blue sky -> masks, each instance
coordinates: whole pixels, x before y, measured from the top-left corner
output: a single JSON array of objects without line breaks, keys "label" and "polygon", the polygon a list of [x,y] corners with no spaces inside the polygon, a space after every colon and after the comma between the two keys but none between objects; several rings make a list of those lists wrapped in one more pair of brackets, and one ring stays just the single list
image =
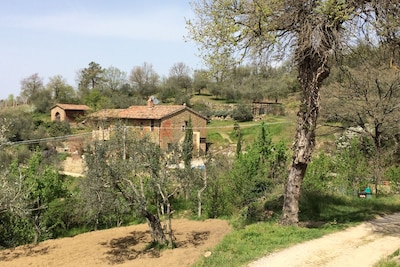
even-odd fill
[{"label": "blue sky", "polygon": [[152,64],[155,71],[162,76],[167,76],[172,65],[182,61],[193,69],[198,69],[202,68],[201,60],[196,56],[197,51],[194,42],[185,42],[183,36],[187,33],[185,27],[185,19],[193,16],[188,0],[35,0],[0,0],[0,99],[5,99],[11,94],[17,97],[20,93],[20,81],[37,72],[46,84],[49,78],[59,74],[64,77],[70,85],[76,87],[76,73],[93,61],[105,68],[112,66],[129,73],[134,66],[139,66],[146,62]]}]

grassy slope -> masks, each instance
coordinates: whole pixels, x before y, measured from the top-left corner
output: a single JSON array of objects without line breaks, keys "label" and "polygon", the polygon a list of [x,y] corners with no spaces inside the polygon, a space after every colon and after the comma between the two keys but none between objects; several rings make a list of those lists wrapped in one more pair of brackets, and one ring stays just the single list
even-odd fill
[{"label": "grassy slope", "polygon": [[[400,204],[400,197],[395,197],[377,198],[367,201],[363,199],[327,197],[322,199],[309,198],[308,202],[302,203],[302,212],[301,216],[303,221],[322,226],[318,228],[296,227],[282,227],[277,222],[280,214],[278,209],[272,221],[248,225],[243,228],[237,228],[222,241],[213,252],[212,256],[208,258],[203,258],[193,266],[242,266],[264,255],[271,253],[276,250],[307,240],[317,238],[321,236],[370,219],[377,215],[382,215],[398,211]],[[283,117],[267,116],[263,118],[275,142],[283,140],[290,146],[294,136],[296,124],[296,114],[298,107],[298,97],[294,95],[283,101],[287,115]],[[224,147],[230,144],[236,144],[237,140],[233,130],[234,122],[227,120],[222,121],[213,121],[208,125],[207,134],[207,139],[216,145]],[[318,126],[316,151],[332,148],[334,141],[334,132],[331,127]],[[259,131],[261,121],[253,122],[239,123],[244,143],[251,143]],[[211,99],[207,96],[198,97],[195,101],[203,101],[207,98],[214,103],[221,103],[221,101]],[[394,265],[381,265],[385,266],[396,266]]]},{"label": "grassy slope", "polygon": [[[400,196],[395,197],[377,198],[370,199],[342,198],[328,197],[324,199],[313,199],[313,203],[304,203],[303,208],[308,205],[315,206],[315,201],[319,201],[321,211],[316,219],[315,210],[309,209],[304,209],[303,220],[313,219],[308,223],[309,227],[285,227],[278,224],[279,214],[278,212],[271,221],[264,222],[248,225],[242,228],[237,228],[225,237],[221,243],[215,249],[211,257],[201,259],[193,266],[219,266],[217,267],[243,266],[263,256],[271,253],[277,250],[308,240],[318,238],[326,234],[331,233],[373,218],[377,215],[382,215],[392,213],[399,210],[400,202]],[[393,265],[381,265],[384,266],[395,266]]]}]

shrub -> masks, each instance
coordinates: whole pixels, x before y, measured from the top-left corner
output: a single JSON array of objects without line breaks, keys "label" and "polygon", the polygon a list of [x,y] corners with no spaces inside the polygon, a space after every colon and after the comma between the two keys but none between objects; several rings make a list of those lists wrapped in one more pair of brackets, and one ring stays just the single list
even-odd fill
[{"label": "shrub", "polygon": [[233,119],[240,122],[252,121],[253,119],[253,115],[250,106],[242,105],[244,104],[240,104],[233,110],[232,115]]}]

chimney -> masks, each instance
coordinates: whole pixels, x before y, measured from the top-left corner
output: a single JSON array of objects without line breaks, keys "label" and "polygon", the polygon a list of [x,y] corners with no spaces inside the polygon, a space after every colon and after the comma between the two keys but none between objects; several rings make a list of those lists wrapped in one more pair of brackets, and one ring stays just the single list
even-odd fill
[{"label": "chimney", "polygon": [[154,106],[154,102],[152,98],[153,97],[149,97],[149,99],[147,101],[147,105],[149,108],[153,108]]}]

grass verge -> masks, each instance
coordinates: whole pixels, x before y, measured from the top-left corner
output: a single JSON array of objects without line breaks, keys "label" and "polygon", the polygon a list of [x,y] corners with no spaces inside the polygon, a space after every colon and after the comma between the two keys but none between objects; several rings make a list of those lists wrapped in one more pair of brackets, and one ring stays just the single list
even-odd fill
[{"label": "grass verge", "polygon": [[225,266],[229,267],[236,266],[241,266],[267,254],[272,252],[306,240],[317,238],[334,231],[332,228],[314,229],[295,227],[283,227],[275,222],[263,222],[265,223],[260,223],[249,225],[242,229],[236,230],[226,236],[222,242],[216,247],[212,255],[207,258],[202,258],[202,260],[195,264],[196,267],[203,266],[216,266],[221,267]]},{"label": "grass verge", "polygon": [[[278,221],[279,217],[279,210],[271,221],[252,224],[241,228],[237,228],[227,235],[223,240],[212,252],[210,257],[203,257],[193,266],[197,267],[202,266],[227,266],[231,267],[242,266],[273,252],[301,242],[313,239],[318,238],[329,233],[335,232],[373,218],[375,216],[388,214],[399,211],[400,203],[400,196],[382,197],[368,199],[360,199],[352,197],[319,196],[324,200],[315,197],[304,200],[300,207],[302,210],[301,218],[304,225],[308,225],[308,227],[286,227],[279,225]],[[397,265],[383,265],[378,267],[399,266]],[[314,201],[319,201],[320,204],[316,206]]]},{"label": "grass verge", "polygon": [[394,252],[394,253],[387,257],[388,258],[383,259],[374,265],[374,267],[400,267],[400,263],[399,259],[400,253],[400,249],[399,249]]}]

